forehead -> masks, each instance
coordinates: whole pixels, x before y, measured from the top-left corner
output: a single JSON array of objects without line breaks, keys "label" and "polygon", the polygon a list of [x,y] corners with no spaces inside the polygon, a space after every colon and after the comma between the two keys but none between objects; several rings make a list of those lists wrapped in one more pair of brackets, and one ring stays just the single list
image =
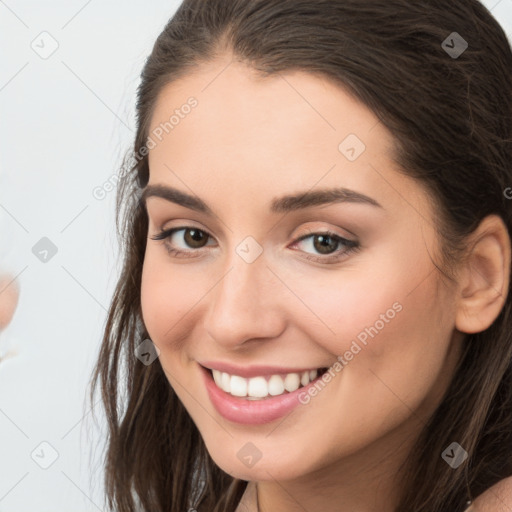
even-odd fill
[{"label": "forehead", "polygon": [[[257,71],[240,62],[219,59],[209,63],[197,66],[192,72],[164,86],[158,95],[150,125],[150,132],[167,122],[175,114],[179,114],[179,120],[175,115],[169,135],[176,135],[190,128],[199,136],[204,135],[220,139],[229,132],[229,139],[224,142],[239,145],[244,142],[248,145],[252,141],[275,141],[284,146],[293,141],[313,142],[317,145],[321,137],[328,146],[352,132],[361,139],[366,139],[375,148],[388,149],[392,142],[391,135],[387,132],[373,113],[349,94],[348,90],[324,77],[300,71],[294,71],[262,77]],[[192,97],[197,100],[197,105],[188,113],[181,113],[180,110],[190,111],[185,103]],[[242,134],[235,130],[244,128]],[[369,135],[376,128],[375,135]]]},{"label": "forehead", "polygon": [[[323,77],[299,71],[262,77],[243,63],[221,59],[198,67],[192,72],[166,85],[158,96],[150,123],[149,135],[153,142],[149,155],[150,183],[167,183],[202,195],[207,190],[212,194],[222,191],[222,197],[228,197],[236,203],[235,196],[243,196],[243,190],[267,196],[317,187],[343,186],[372,195],[382,204],[393,199],[389,193],[390,185],[398,194],[397,201],[417,184],[396,171],[396,166],[392,159],[393,137],[373,113],[337,84]],[[246,196],[240,202],[254,199]]]}]

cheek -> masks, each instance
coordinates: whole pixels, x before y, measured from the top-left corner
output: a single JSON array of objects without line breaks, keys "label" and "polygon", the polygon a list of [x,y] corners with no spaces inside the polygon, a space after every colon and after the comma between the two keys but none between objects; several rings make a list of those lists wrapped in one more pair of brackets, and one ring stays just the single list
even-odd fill
[{"label": "cheek", "polygon": [[[396,247],[393,253],[390,248],[388,257],[368,258],[368,268],[350,269],[321,278],[317,275],[297,280],[295,290],[315,316],[305,315],[301,321],[301,328],[313,340],[335,356],[343,357],[351,373],[367,376],[369,370],[386,376],[390,382],[402,385],[404,379],[414,381],[415,375],[420,376],[425,372],[439,372],[445,359],[453,329],[454,303],[448,293],[438,291],[439,276],[426,252],[401,251],[401,259],[396,258]],[[424,376],[430,383],[432,377]]]},{"label": "cheek", "polygon": [[199,299],[201,291],[197,289],[196,283],[190,282],[186,272],[181,271],[179,267],[170,265],[166,258],[164,249],[151,248],[146,251],[142,275],[141,288],[141,306],[144,323],[151,338],[157,345],[176,338],[188,312]]},{"label": "cheek", "polygon": [[188,389],[186,368],[188,361],[184,349],[190,331],[187,321],[187,313],[197,301],[197,293],[193,293],[178,269],[172,268],[165,259],[165,255],[153,248],[146,251],[141,282],[141,308],[143,321],[151,340],[160,351],[159,361],[168,381],[189,411],[193,408],[194,404],[188,403],[189,399],[187,394],[182,395],[183,386]]},{"label": "cheek", "polygon": [[[355,341],[360,345],[367,348],[368,355],[379,357],[385,352],[381,343],[370,342],[382,337],[385,332],[397,331],[399,325],[404,328],[404,319],[407,315],[404,310],[410,310],[412,296],[410,293],[417,284],[415,277],[380,266],[377,270],[367,269],[348,270],[330,274],[305,276],[294,280],[296,284],[294,290],[313,314],[304,315],[301,325],[305,332],[310,333],[310,337],[324,346],[332,354],[340,355],[351,348],[351,344]],[[296,314],[295,321],[301,318]]]},{"label": "cheek", "polygon": [[201,268],[196,264],[180,264],[172,263],[163,247],[151,247],[146,250],[141,282],[141,307],[143,321],[151,340],[160,350],[159,358],[172,385],[172,375],[181,380],[190,368],[191,360],[188,355],[205,336],[194,336],[194,330],[198,328],[208,300],[207,293],[214,287],[216,279],[206,268]]}]

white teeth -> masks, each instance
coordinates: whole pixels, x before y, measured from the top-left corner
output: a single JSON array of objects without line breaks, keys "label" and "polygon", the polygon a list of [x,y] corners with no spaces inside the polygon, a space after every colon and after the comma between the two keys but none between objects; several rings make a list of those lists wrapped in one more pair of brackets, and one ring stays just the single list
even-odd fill
[{"label": "white teeth", "polygon": [[268,390],[270,395],[272,396],[276,396],[284,393],[285,388],[284,385],[283,379],[278,375],[275,375],[271,376],[268,382]]},{"label": "white teeth", "polygon": [[212,370],[213,377],[216,384],[219,388],[223,388],[222,383],[222,379],[221,372],[217,370]]},{"label": "white teeth", "polygon": [[298,389],[300,385],[300,381],[299,374],[297,373],[289,373],[291,374],[287,374],[284,383],[285,388],[288,392],[292,392]]},{"label": "white teeth", "polygon": [[230,378],[229,374],[225,373],[221,373],[221,387],[225,392],[229,393],[231,392],[230,383]]},{"label": "white teeth", "polygon": [[266,379],[263,377],[256,377],[248,380],[249,384],[248,385],[248,390],[247,395],[251,397],[261,398],[268,395],[268,387]]},{"label": "white teeth", "polygon": [[287,392],[293,392],[302,386],[306,386],[318,376],[317,369],[304,371],[300,373],[290,373],[285,375],[284,378],[280,375],[272,375],[268,379],[262,376],[255,377],[247,379],[240,376],[230,374],[216,370],[212,370],[213,378],[216,385],[225,392],[238,397],[245,397],[249,400],[257,400],[272,396],[277,396]]},{"label": "white teeth", "polygon": [[230,381],[230,393],[235,396],[242,397],[247,396],[248,383],[246,379],[240,376],[232,375]]}]

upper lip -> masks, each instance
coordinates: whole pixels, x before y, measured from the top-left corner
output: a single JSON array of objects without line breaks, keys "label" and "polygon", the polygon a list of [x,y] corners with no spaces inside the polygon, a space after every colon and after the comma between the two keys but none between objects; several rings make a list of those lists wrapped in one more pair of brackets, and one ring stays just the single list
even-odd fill
[{"label": "upper lip", "polygon": [[300,373],[307,371],[323,368],[326,366],[312,366],[312,365],[295,368],[278,366],[260,365],[238,366],[229,362],[205,361],[198,364],[210,370],[216,370],[227,373],[231,375],[237,375],[241,377],[248,378],[259,376],[268,376],[276,374]]}]

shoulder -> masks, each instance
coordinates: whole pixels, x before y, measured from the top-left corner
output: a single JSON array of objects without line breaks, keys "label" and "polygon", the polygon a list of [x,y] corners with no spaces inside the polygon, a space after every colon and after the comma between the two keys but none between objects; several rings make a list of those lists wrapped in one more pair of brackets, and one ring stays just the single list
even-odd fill
[{"label": "shoulder", "polygon": [[500,481],[488,489],[474,500],[467,512],[508,512],[512,511],[512,476]]}]

